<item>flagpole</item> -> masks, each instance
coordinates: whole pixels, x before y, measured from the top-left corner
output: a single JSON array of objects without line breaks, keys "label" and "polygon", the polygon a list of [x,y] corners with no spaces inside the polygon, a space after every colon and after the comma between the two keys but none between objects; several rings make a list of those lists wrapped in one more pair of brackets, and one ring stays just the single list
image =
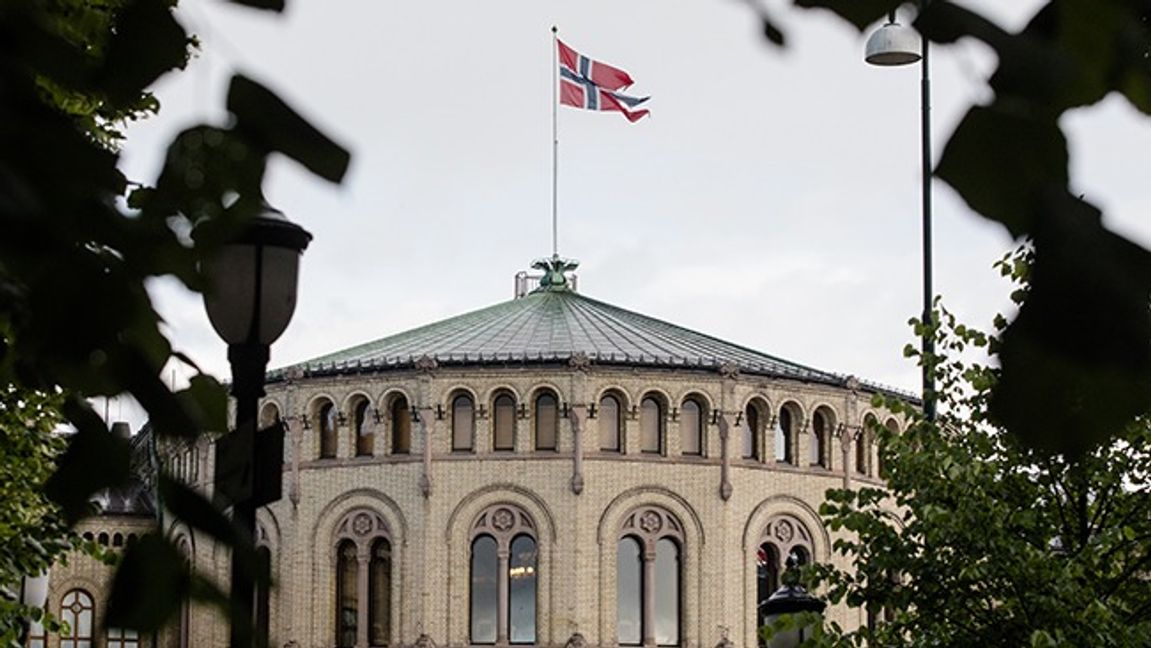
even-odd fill
[{"label": "flagpole", "polygon": [[552,185],[552,237],[553,257],[558,257],[558,145],[557,122],[558,90],[558,32],[557,27],[553,25],[551,29],[553,36],[553,90],[552,113],[553,164]]}]

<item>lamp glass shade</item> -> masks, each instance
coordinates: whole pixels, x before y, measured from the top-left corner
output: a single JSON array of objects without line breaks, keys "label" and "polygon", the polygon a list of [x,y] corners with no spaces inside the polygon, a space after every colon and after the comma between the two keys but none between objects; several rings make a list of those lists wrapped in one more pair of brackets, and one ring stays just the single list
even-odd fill
[{"label": "lamp glass shade", "polygon": [[283,333],[291,319],[296,305],[299,258],[311,236],[301,228],[287,221],[277,212],[271,212],[266,216],[259,217],[237,242],[222,246],[213,257],[203,262],[202,271],[208,282],[204,295],[205,307],[213,327],[223,340],[231,345],[256,343],[270,345]]},{"label": "lamp glass shade", "polygon": [[913,29],[894,22],[889,22],[878,29],[868,39],[865,50],[865,59],[867,63],[882,66],[897,66],[915,63],[921,59],[921,38],[918,32]]},{"label": "lamp glass shade", "polygon": [[29,607],[44,608],[47,600],[49,585],[49,574],[46,572],[35,576],[26,576],[23,580],[21,595],[21,603]]}]

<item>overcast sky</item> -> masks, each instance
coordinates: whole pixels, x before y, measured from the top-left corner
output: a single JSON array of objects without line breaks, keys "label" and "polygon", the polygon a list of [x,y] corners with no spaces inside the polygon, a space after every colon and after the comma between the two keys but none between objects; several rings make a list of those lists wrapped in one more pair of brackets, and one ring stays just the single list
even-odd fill
[{"label": "overcast sky", "polygon": [[[620,114],[559,109],[559,243],[561,255],[578,258],[581,293],[806,365],[918,391],[919,370],[901,356],[902,345],[914,341],[906,320],[921,311],[919,67],[877,69],[862,62],[863,36],[832,16],[767,1],[789,38],[786,50],[769,46],[749,5],[736,0],[432,1],[291,1],[281,16],[216,2],[183,2],[178,16],[202,40],[202,50],[186,71],[170,75],[156,87],[162,114],[130,128],[122,166],[130,178],[147,183],[156,179],[165,146],[178,131],[199,122],[224,123],[224,94],[230,74],[241,72],[262,81],[353,153],[351,169],[339,187],[313,178],[291,161],[275,159],[265,185],[271,202],[316,236],[303,258],[298,310],[290,328],[272,350],[272,367],[296,362],[512,298],[514,274],[551,251],[552,24],[570,47],[631,72],[634,94],[650,95],[651,116],[631,125]],[[1108,225],[1151,246],[1151,189],[1146,172],[1151,129],[1123,100],[1115,97],[1065,120],[1071,139],[1074,189],[1105,209]],[[935,291],[968,323],[986,328],[1011,288],[990,266],[1014,244],[1001,228],[974,215],[942,182],[935,182]],[[989,97],[985,82],[995,60],[978,42],[932,50],[935,158],[966,107]],[[208,324],[200,299],[161,279],[152,290],[174,344],[215,375],[227,378],[226,350]],[[1039,2],[971,2],[1010,29],[1021,27]],[[112,417],[138,418],[122,403],[113,405]]]}]

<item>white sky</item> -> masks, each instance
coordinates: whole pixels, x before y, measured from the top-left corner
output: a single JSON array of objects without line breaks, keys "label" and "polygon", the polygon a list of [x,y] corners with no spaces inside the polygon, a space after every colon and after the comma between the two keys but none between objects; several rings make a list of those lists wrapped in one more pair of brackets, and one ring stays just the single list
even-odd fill
[{"label": "white sky", "polygon": [[[619,115],[560,108],[560,254],[580,259],[580,290],[586,295],[804,364],[918,391],[919,370],[900,353],[913,336],[905,321],[921,311],[919,136],[919,67],[876,69],[861,61],[865,37],[826,13],[795,10],[779,0],[766,3],[790,38],[783,51],[768,45],[749,6],[737,0],[556,0],[329,2],[294,0],[281,17],[219,2],[183,2],[179,16],[204,44],[189,68],[160,82],[161,115],[129,128],[122,166],[130,178],[149,183],[158,175],[164,147],[179,130],[200,122],[223,123],[227,78],[240,71],[266,84],[354,154],[351,169],[340,187],[315,179],[289,160],[275,159],[264,187],[272,203],[316,236],[303,258],[299,306],[291,326],[272,351],[272,367],[289,364],[511,298],[514,273],[550,250],[552,69],[551,24],[570,47],[631,72],[635,94],[651,95],[652,116],[632,125]],[[1151,127],[1122,100],[1116,98],[1069,118],[1075,189],[1105,210],[1109,225],[1151,246],[1151,185],[1145,179]],[[936,181],[935,190],[935,291],[968,323],[986,328],[995,312],[1006,309],[1009,286],[990,265],[1014,245],[1001,228],[974,215],[945,184]],[[969,42],[931,50],[935,158],[968,104],[988,98],[985,80],[994,60],[983,45]],[[200,299],[161,279],[152,292],[175,345],[221,379],[228,376],[224,347],[208,324]],[[968,2],[1018,29],[1039,2]],[[140,420],[129,404],[113,402],[111,416]]]}]

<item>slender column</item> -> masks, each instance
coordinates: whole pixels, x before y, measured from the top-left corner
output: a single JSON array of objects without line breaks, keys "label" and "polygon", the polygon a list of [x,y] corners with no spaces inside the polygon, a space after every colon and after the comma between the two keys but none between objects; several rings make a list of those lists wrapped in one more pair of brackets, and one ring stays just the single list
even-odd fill
[{"label": "slender column", "polygon": [[721,478],[719,492],[721,498],[725,501],[729,500],[733,492],[733,487],[730,480],[730,414],[722,411],[718,419],[720,443],[721,443]]},{"label": "slender column", "polygon": [[642,618],[641,625],[643,629],[643,646],[650,648],[656,646],[655,629],[655,562],[656,556],[654,543],[646,541],[642,555]]},{"label": "slender column", "polygon": [[509,630],[508,626],[509,610],[509,567],[510,551],[508,547],[502,545],[497,552],[498,561],[497,596],[498,601],[497,612],[497,631],[496,644],[501,646],[509,644]]},{"label": "slender column", "polygon": [[431,465],[432,457],[432,444],[431,431],[433,427],[432,421],[434,416],[433,408],[425,406],[417,409],[419,416],[419,426],[422,442],[422,470],[419,480],[419,488],[425,498],[430,497],[432,490],[432,469]]},{"label": "slender column", "polygon": [[846,489],[851,487],[851,475],[850,454],[853,441],[854,433],[851,427],[845,427],[842,432],[841,439],[841,453],[842,459],[841,463],[843,471],[843,487]]},{"label": "slender column", "polygon": [[[932,283],[932,195],[931,190],[932,168],[930,107],[929,39],[922,35],[921,82],[922,195],[923,295],[923,323],[926,328],[933,322],[932,307],[933,292]],[[923,368],[923,388],[924,414],[929,422],[935,419],[936,408],[933,372],[925,361]],[[922,351],[925,360],[934,355],[934,344],[933,335],[925,330],[922,341]],[[922,0],[921,7],[925,8],[931,0]]]},{"label": "slender column", "polygon": [[356,647],[361,648],[368,648],[369,602],[369,582],[370,548],[362,545],[358,548],[357,557],[358,566],[357,575],[357,608]]}]

